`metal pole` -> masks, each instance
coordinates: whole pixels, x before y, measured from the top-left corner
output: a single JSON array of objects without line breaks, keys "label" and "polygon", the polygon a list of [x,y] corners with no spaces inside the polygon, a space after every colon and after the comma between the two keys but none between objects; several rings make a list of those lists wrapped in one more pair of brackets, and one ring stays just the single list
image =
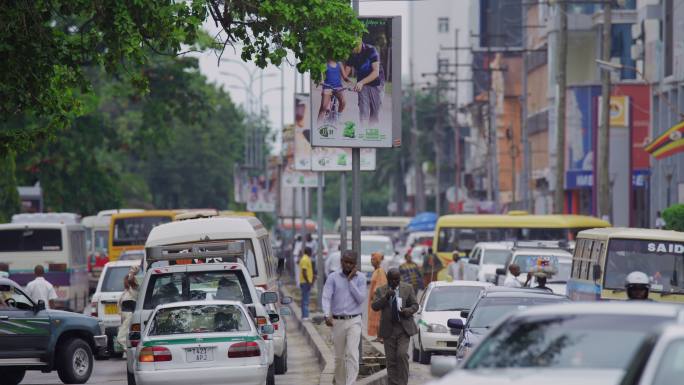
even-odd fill
[{"label": "metal pole", "polygon": [[[522,193],[524,202],[523,206],[527,212],[532,212],[533,207],[532,200],[531,177],[531,146],[529,140],[529,134],[527,120],[527,96],[528,88],[527,53],[523,51],[523,66],[522,81],[521,104],[521,132],[523,147],[523,169],[521,175]],[[522,5],[522,25],[527,26],[527,5]],[[523,48],[527,49],[527,41],[526,28],[522,28],[523,44]]]},{"label": "metal pole", "polygon": [[[361,186],[360,175],[360,148],[353,148],[352,151],[352,249],[357,253],[357,265],[359,270],[361,267],[361,251],[360,226],[361,204],[360,190]],[[353,9],[355,14],[359,16],[359,0],[352,0]],[[359,338],[359,356],[361,360],[363,356],[363,339]]]},{"label": "metal pole", "polygon": [[[610,96],[611,90],[610,77],[610,72],[606,70],[602,70],[601,74],[602,78],[602,95],[601,124],[599,128],[598,142],[599,152],[597,167],[598,175],[598,212],[600,217],[606,217],[610,218],[610,214],[609,210],[611,197],[610,196],[609,158]],[[604,7],[603,34],[603,46],[602,51],[603,60],[610,61],[611,51],[611,43],[612,11],[610,2],[605,2]]]},{"label": "metal pole", "polygon": [[[455,207],[458,207],[459,195],[461,188],[461,150],[460,146],[461,136],[460,126],[458,118],[459,111],[458,108],[458,100],[459,94],[458,83],[456,83],[456,90],[454,96],[454,114],[455,146],[455,165],[456,169],[455,176],[456,180],[454,185],[456,189],[455,200]],[[455,29],[455,47],[459,47],[459,41],[458,37],[459,33],[459,29]],[[458,49],[454,50],[455,62],[457,65],[459,62]],[[457,78],[461,78],[458,76],[459,68],[456,67]]]},{"label": "metal pole", "polygon": [[323,183],[324,173],[320,171],[317,175],[317,220],[318,224],[317,231],[317,273],[317,302],[318,308],[322,309],[322,297],[325,271],[324,267],[323,250]]},{"label": "metal pole", "polygon": [[556,174],[554,208],[554,212],[561,215],[565,209],[565,193],[564,188],[565,166],[565,146],[566,102],[566,78],[567,56],[567,4],[565,0],[558,1],[560,23],[558,35],[557,60],[557,95],[556,140]]},{"label": "metal pole", "polygon": [[[441,73],[438,67],[437,76],[436,99],[436,113],[433,143],[435,154],[435,174],[436,178],[435,199],[435,211],[438,216],[442,214],[441,195],[441,174],[442,152],[442,140],[441,111]],[[439,59],[439,54],[436,55]]]},{"label": "metal pole", "polygon": [[307,188],[306,187],[302,187],[300,191],[301,191],[301,222],[302,220],[301,233],[303,241],[304,243],[307,232],[306,222],[307,216],[307,204],[306,200],[307,192],[306,193]]},{"label": "metal pole", "polygon": [[347,184],[346,180],[347,172],[341,172],[340,179],[340,242],[340,251],[343,252],[347,250],[347,188]]}]

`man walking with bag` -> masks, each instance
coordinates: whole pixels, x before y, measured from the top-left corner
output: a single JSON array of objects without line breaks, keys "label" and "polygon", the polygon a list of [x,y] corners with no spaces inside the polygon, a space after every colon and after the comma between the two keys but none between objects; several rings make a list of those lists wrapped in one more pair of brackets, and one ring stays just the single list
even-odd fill
[{"label": "man walking with bag", "polygon": [[401,276],[398,269],[394,268],[387,273],[388,285],[381,287],[376,290],[372,304],[373,311],[382,311],[378,336],[383,338],[384,344],[389,385],[407,385],[409,373],[408,347],[411,336],[417,334],[418,330],[412,315],[418,310],[418,305],[412,285],[401,282]]}]

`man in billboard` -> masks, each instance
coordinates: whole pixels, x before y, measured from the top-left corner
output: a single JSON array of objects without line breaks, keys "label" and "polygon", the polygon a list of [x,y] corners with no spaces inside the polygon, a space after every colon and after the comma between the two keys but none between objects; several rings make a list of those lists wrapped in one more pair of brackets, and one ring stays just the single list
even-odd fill
[{"label": "man in billboard", "polygon": [[353,91],[358,92],[358,106],[360,115],[359,119],[363,127],[369,123],[379,123],[379,113],[382,106],[382,100],[385,78],[383,69],[381,65],[379,53],[375,46],[371,45],[359,40],[357,45],[353,50],[351,55],[345,64],[349,68],[354,68],[357,81]]}]

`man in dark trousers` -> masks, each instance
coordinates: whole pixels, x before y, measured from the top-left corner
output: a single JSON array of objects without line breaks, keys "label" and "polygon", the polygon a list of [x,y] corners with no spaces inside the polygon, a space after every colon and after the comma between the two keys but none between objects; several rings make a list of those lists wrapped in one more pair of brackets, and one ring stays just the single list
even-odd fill
[{"label": "man in dark trousers", "polygon": [[394,268],[387,273],[388,284],[377,289],[372,304],[372,310],[381,311],[381,315],[378,336],[384,339],[384,344],[389,385],[407,385],[409,371],[408,348],[410,337],[418,332],[413,316],[418,309],[418,305],[412,285],[401,282],[401,277],[398,269]]}]

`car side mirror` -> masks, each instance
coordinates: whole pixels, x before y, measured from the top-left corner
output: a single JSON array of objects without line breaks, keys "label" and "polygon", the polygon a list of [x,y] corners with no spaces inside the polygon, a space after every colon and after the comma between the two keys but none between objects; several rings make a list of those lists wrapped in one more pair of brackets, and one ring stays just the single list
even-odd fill
[{"label": "car side mirror", "polygon": [[600,280],[602,273],[601,266],[599,265],[593,265],[592,274],[594,282]]},{"label": "car side mirror", "polygon": [[292,303],[293,301],[292,297],[288,296],[286,296],[282,298],[280,302],[282,306],[283,305],[288,305]]},{"label": "car side mirror", "polygon": [[461,313],[459,314],[461,318],[466,319],[467,319],[469,315],[469,311],[467,310],[463,310],[459,312]]},{"label": "car side mirror", "polygon": [[453,370],[457,368],[458,362],[455,357],[447,356],[433,356],[431,360],[431,365],[430,372],[432,376],[440,378],[444,376]]},{"label": "car side mirror", "polygon": [[276,313],[269,313],[269,319],[271,323],[276,323],[280,321],[280,316]]},{"label": "car side mirror", "polygon": [[275,330],[273,325],[271,324],[267,324],[265,325],[261,325],[259,328],[260,334],[263,335],[270,335],[274,334]]},{"label": "car side mirror", "polygon": [[276,292],[268,291],[261,294],[261,303],[264,305],[270,304],[274,304],[278,302],[278,296]]},{"label": "car side mirror", "polygon": [[136,307],[136,301],[134,300],[125,300],[124,302],[123,300],[121,307],[121,311],[126,312],[134,312]]},{"label": "car side mirror", "polygon": [[506,275],[506,271],[505,268],[497,268],[495,272],[498,275]]},{"label": "car side mirror", "polygon": [[39,300],[35,306],[34,308],[35,312],[38,312],[46,309],[45,303],[44,300]]}]

